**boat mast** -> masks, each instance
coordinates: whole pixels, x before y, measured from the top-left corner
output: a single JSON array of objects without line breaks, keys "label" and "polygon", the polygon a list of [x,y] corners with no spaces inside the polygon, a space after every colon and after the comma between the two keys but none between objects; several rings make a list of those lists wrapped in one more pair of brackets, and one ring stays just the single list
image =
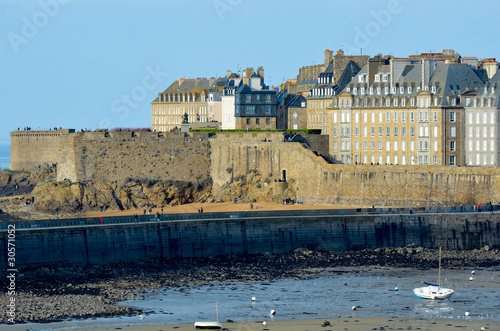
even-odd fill
[{"label": "boat mast", "polygon": [[216,308],[217,322],[219,322],[218,313],[218,309],[217,300],[216,303]]},{"label": "boat mast", "polygon": [[438,276],[439,274],[438,279],[438,288],[440,288],[441,282],[440,283],[441,275],[441,248],[440,246],[439,255],[439,271]]}]

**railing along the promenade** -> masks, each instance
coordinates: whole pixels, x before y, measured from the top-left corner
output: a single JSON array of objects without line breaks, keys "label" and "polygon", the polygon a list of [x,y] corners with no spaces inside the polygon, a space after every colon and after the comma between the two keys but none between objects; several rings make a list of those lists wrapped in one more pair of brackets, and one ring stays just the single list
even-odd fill
[{"label": "railing along the promenade", "polygon": [[[433,207],[411,208],[368,208],[344,209],[291,210],[267,211],[256,210],[240,212],[195,213],[175,214],[162,214],[158,219],[154,214],[121,216],[117,217],[102,217],[100,222],[99,217],[60,219],[32,220],[25,220],[4,222],[0,223],[0,231],[6,231],[9,225],[15,224],[16,229],[52,228],[67,227],[74,227],[94,225],[113,225],[152,222],[195,221],[206,221],[215,220],[253,218],[299,217],[330,216],[381,215],[387,214],[391,215],[395,214],[404,215],[455,213],[466,213],[479,212],[476,206],[459,206],[455,207]],[[482,207],[481,212],[496,212],[500,209],[500,205],[486,205]]]}]

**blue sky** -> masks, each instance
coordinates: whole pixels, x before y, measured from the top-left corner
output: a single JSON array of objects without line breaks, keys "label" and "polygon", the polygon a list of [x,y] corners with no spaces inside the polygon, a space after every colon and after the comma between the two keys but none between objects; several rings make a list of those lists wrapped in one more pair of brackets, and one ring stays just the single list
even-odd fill
[{"label": "blue sky", "polygon": [[388,54],[403,58],[417,52],[440,51],[451,47],[464,56],[491,57],[500,58],[500,47],[496,41],[498,29],[496,16],[500,7],[498,0],[471,1],[363,0],[342,1],[330,0],[303,1],[225,0],[38,0],[0,0],[0,142],[9,140],[9,132],[19,127],[52,128],[146,127],[150,126],[150,102],[176,78],[221,76],[229,69],[264,66],[266,84],[279,85],[284,79],[296,77],[301,66],[323,63],[325,49],[337,50],[344,47],[347,54],[359,54],[361,47],[364,55]]}]

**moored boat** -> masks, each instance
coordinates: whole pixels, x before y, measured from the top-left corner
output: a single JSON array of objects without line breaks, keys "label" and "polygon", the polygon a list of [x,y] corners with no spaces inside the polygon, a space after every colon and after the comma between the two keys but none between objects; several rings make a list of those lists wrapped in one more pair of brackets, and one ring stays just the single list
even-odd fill
[{"label": "moored boat", "polygon": [[448,298],[452,296],[455,290],[448,288],[442,288],[441,285],[441,248],[440,246],[439,257],[439,268],[438,285],[424,282],[427,286],[415,288],[413,292],[416,298],[421,299],[429,299],[433,300],[438,299],[444,299]]}]

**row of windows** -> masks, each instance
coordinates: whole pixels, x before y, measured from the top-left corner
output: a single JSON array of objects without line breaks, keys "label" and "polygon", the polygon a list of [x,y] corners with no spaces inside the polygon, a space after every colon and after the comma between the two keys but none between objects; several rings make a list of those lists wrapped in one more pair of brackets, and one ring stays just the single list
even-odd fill
[{"label": "row of windows", "polygon": [[188,115],[203,114],[207,114],[207,107],[205,106],[197,106],[199,107],[191,106],[175,106],[173,107],[154,107],[153,110],[153,115],[183,115],[184,113],[188,113]]},{"label": "row of windows", "polygon": [[[253,123],[254,120],[255,124],[260,125],[261,123],[261,118],[247,118],[246,120],[246,124],[249,125]],[[271,119],[269,118],[265,118],[265,124],[271,124]],[[240,125],[240,118],[237,118],[237,124]]]},{"label": "row of windows", "polygon": [[468,144],[468,151],[482,151],[487,152],[488,150],[488,144],[489,146],[489,151],[494,152],[495,152],[495,141],[490,139],[489,144],[487,140],[482,140],[484,141],[475,140],[477,141],[468,141],[467,146]]},{"label": "row of windows", "polygon": [[481,113],[477,112],[474,114],[468,111],[467,116],[467,124],[471,125],[472,124],[491,124],[496,122],[494,117],[496,117],[494,112],[489,113],[485,112]]},{"label": "row of windows", "polygon": [[[468,127],[467,134],[468,132],[467,136],[471,138],[474,137],[480,137],[482,136],[484,138],[488,137],[488,127],[484,126],[485,127],[478,127],[472,128],[474,127]],[[495,136],[495,127],[490,125],[489,129],[490,133],[489,137],[494,138]]]},{"label": "row of windows", "polygon": [[[374,138],[377,134],[379,138],[380,137],[391,137],[391,135],[394,137],[406,137],[406,127],[391,127],[384,127],[380,126],[376,127],[372,126],[369,127],[370,131],[370,136]],[[429,137],[429,126],[419,126],[418,129],[418,137]],[[340,127],[340,133],[341,137],[349,137],[351,134],[351,127]],[[449,137],[454,138],[457,136],[455,126],[449,126]],[[368,127],[364,126],[361,131],[363,137],[368,137]],[[433,137],[439,137],[439,129],[436,125],[433,128]],[[360,133],[360,128],[356,126],[354,129],[354,137],[359,137]],[[415,127],[411,125],[410,130],[410,137],[415,137]],[[332,133],[333,137],[337,137],[338,133],[337,127],[333,127]]]},{"label": "row of windows", "polygon": [[[356,112],[353,115],[354,119],[354,123],[359,123],[361,115],[362,114],[363,123],[368,123],[368,115],[370,115],[371,123],[391,123],[391,121],[394,123],[402,122],[406,122],[406,112],[373,112],[369,113],[365,112],[362,113]],[[348,111],[340,111],[340,119],[341,123],[351,123],[351,113]],[[429,122],[429,111],[418,111],[418,122]],[[449,116],[448,118],[450,122],[456,122],[456,112],[452,111],[453,112],[449,112]],[[433,122],[438,122],[439,118],[439,112],[433,110],[432,114],[432,118]],[[409,112],[409,118],[410,122],[415,122],[415,112]],[[333,115],[333,123],[338,123],[338,113],[334,112]]]},{"label": "row of windows", "polygon": [[[371,151],[375,151],[398,152],[399,150],[402,152],[406,152],[406,141],[399,142],[397,141],[385,141],[385,143],[382,141],[378,141],[378,143],[374,141],[354,141],[354,152],[359,152],[361,147],[364,152]],[[418,142],[418,152],[424,152],[429,151],[429,145],[430,145],[428,141],[423,140]],[[346,152],[351,151],[351,141],[340,141],[340,152]],[[448,141],[449,151],[456,152],[456,141]],[[414,141],[409,141],[409,152],[416,152],[416,145]],[[439,146],[437,141],[434,141],[432,151],[435,152],[439,152]],[[337,152],[338,148],[337,141],[333,141],[332,148],[333,152]]]},{"label": "row of windows", "polygon": [[[261,96],[261,94],[250,94],[242,95],[243,99],[245,102],[249,102],[265,100],[266,102],[270,102],[272,99],[272,95],[268,93]],[[238,93],[235,97],[236,104],[240,102],[240,96]]]},{"label": "row of windows", "polygon": [[[406,165],[407,163],[406,155],[384,155],[364,155],[361,157],[358,155],[354,155],[354,163],[358,164],[362,163],[367,165],[369,161],[372,164],[377,164],[381,165],[385,163],[388,165],[393,164],[398,165],[400,160],[402,165]],[[418,165],[428,165],[431,158],[427,155],[422,155],[418,157]],[[350,155],[341,155],[341,161],[344,163],[351,163],[351,159]],[[449,158],[449,165],[456,165],[456,157],[452,154]],[[437,155],[432,155],[432,165],[438,165],[439,159]],[[410,155],[410,165],[415,165],[417,160],[417,159],[414,155]]]},{"label": "row of windows", "polygon": [[[376,94],[382,94],[382,86],[377,86],[375,91],[373,86],[368,88],[362,87],[360,88],[354,87],[351,92],[355,95],[360,94],[366,94],[367,91],[372,96],[376,90]],[[412,86],[406,87],[402,86],[398,88],[393,86],[390,90],[388,86],[385,86],[383,90],[384,94],[389,94],[389,90],[391,94],[395,94],[399,91],[400,94],[406,94],[404,93],[410,94],[414,91]],[[436,93],[437,90],[437,86],[431,86],[430,89],[432,93]],[[380,82],[380,78],[378,74],[375,77],[375,82]],[[387,75],[384,74],[382,82],[387,82]],[[359,76],[359,82],[364,82],[364,76]],[[415,91],[418,92],[422,89],[420,87],[416,87]],[[429,91],[429,86],[425,86],[423,90]],[[349,92],[352,90],[348,87],[345,91]]]},{"label": "row of windows", "polygon": [[466,157],[466,161],[467,165],[472,165],[481,166],[479,165],[488,166],[495,166],[496,164],[496,157],[493,153],[488,156],[488,154],[476,154],[469,153]]}]

